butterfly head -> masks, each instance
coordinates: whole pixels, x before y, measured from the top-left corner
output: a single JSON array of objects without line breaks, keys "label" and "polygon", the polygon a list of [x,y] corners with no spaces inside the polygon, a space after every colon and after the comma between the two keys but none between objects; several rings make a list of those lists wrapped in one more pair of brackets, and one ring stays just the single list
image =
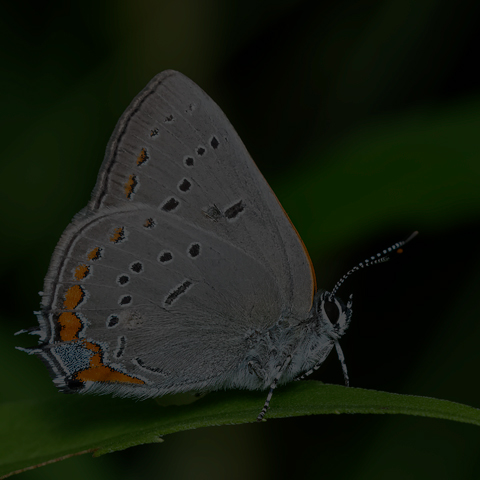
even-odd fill
[{"label": "butterfly head", "polygon": [[348,327],[352,316],[352,296],[351,294],[346,304],[338,297],[326,291],[318,293],[316,304],[316,310],[317,318],[319,319],[321,328],[330,336],[337,339],[343,335]]}]

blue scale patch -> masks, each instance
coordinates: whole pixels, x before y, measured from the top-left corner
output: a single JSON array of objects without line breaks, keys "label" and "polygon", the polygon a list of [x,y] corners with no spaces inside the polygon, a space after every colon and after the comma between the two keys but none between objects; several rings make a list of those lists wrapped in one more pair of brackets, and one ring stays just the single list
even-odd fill
[{"label": "blue scale patch", "polygon": [[77,372],[89,368],[90,364],[90,358],[96,353],[86,348],[81,342],[76,342],[74,343],[62,344],[55,347],[54,352],[57,357],[67,371],[72,372]]}]

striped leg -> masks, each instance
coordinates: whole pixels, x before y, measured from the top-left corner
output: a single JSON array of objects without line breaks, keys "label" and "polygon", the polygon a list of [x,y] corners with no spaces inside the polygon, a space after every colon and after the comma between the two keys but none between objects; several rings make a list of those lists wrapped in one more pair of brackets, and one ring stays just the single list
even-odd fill
[{"label": "striped leg", "polygon": [[262,410],[258,416],[257,419],[258,422],[262,421],[262,420],[266,413],[269,408],[269,404],[273,394],[274,389],[275,389],[280,378],[285,369],[287,368],[293,358],[289,355],[283,364],[279,369],[275,378],[272,384],[271,384],[269,393],[268,393],[266,401]]},{"label": "striped leg", "polygon": [[316,364],[309,370],[300,376],[293,380],[298,381],[302,380],[313,373],[319,369],[327,357],[330,353],[333,346],[331,343],[330,348],[327,348],[323,349],[323,354]]},{"label": "striped leg", "polygon": [[342,366],[343,375],[344,375],[345,386],[349,387],[349,378],[346,364],[342,349],[341,349],[340,345],[336,340],[335,345],[337,353],[337,354]]},{"label": "striped leg", "polygon": [[302,380],[320,368],[323,363],[324,360],[321,361],[321,362],[317,364],[308,371],[306,372],[302,375],[294,379],[294,381],[298,381]]},{"label": "striped leg", "polygon": [[[346,364],[343,352],[338,341],[335,341],[335,345],[338,357],[341,363],[345,384],[348,388],[349,384],[349,378]],[[324,361],[323,359],[311,369],[302,375],[294,379],[294,381],[298,381],[302,380],[320,368]]]}]

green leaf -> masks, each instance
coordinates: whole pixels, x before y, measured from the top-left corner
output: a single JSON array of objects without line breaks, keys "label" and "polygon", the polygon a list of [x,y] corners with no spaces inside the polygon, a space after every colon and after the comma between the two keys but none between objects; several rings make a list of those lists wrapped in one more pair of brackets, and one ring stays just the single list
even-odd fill
[{"label": "green leaf", "polygon": [[[265,399],[265,392],[229,391],[212,393],[192,404],[186,405],[161,407],[154,401],[139,402],[105,397],[59,396],[43,400],[6,402],[0,406],[0,423],[3,427],[0,448],[2,452],[0,463],[0,476],[46,462],[58,460],[81,453],[94,452],[95,456],[120,450],[136,445],[161,441],[163,435],[202,427],[255,422]],[[327,385],[314,381],[306,381],[279,388],[273,398],[267,418],[279,418],[318,414],[364,413],[375,414],[405,414],[453,420],[480,426],[480,410],[475,408],[449,401],[331,385]]]}]

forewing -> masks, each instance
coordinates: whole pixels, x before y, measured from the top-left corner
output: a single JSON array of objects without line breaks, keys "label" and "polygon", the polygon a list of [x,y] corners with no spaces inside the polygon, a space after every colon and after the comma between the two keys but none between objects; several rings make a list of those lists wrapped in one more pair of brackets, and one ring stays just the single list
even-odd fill
[{"label": "forewing", "polygon": [[249,155],[241,140],[224,114],[211,98],[193,82],[179,72],[165,71],[155,77],[135,99],[121,117],[109,143],[106,154],[89,207],[93,210],[108,206],[119,206],[132,203],[143,203],[168,210],[198,226],[203,216],[210,215],[211,222],[201,228],[207,228],[261,262],[277,279],[284,304],[289,306],[295,316],[304,317],[310,309],[315,286],[314,274],[305,247],[272,191]]}]

